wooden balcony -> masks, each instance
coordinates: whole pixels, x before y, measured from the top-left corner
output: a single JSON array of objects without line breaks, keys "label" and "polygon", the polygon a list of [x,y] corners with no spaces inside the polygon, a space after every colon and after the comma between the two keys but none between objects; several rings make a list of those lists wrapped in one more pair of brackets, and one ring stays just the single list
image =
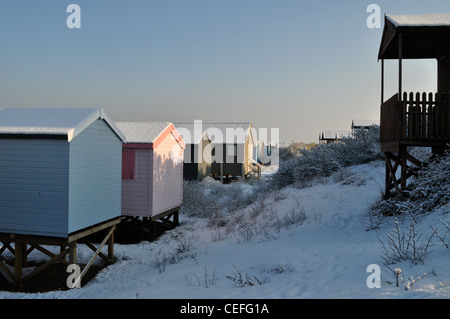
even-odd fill
[{"label": "wooden balcony", "polygon": [[450,93],[404,93],[401,100],[395,95],[381,105],[380,136],[381,148],[383,152],[399,152],[402,146],[414,146],[431,147],[437,150],[443,149],[450,141]]}]

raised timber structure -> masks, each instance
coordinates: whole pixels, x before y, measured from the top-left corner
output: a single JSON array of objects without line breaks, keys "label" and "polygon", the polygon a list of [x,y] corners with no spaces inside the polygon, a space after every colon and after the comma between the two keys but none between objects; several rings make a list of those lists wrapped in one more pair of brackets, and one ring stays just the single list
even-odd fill
[{"label": "raised timber structure", "polygon": [[122,216],[129,220],[142,221],[150,227],[150,240],[156,239],[157,223],[165,228],[171,228],[177,226],[179,222],[179,211],[181,207],[183,198],[183,164],[185,144],[182,138],[172,123],[168,122],[116,122],[117,126],[125,136],[127,142],[122,145]]},{"label": "raised timber structure", "polygon": [[[385,23],[378,56],[382,68],[380,130],[381,151],[385,153],[386,167],[386,180],[385,191],[386,197],[390,196],[393,189],[398,196],[406,190],[408,178],[416,174],[422,163],[410,154],[409,147],[430,147],[434,155],[444,151],[450,141],[450,14],[438,14],[436,15],[413,15],[385,16]],[[436,92],[402,92],[402,63],[403,59],[436,59],[438,72],[438,86]],[[398,60],[398,93],[384,101],[384,63],[386,59]],[[396,173],[400,168],[400,174]]]},{"label": "raised timber structure", "polygon": [[[77,242],[83,242],[94,251],[93,257],[84,268],[79,278],[83,277],[97,256],[104,258],[109,264],[113,260],[113,232],[120,221],[121,209],[121,178],[122,144],[124,137],[102,109],[80,108],[0,108],[0,267],[9,279],[19,289],[26,285],[26,280],[37,274],[55,262],[65,265],[76,264],[76,254]],[[35,249],[47,255],[50,259],[27,274],[22,271],[27,262],[27,257]],[[88,236],[101,231],[107,232],[98,248],[87,241]],[[9,268],[3,254],[7,250],[14,255],[14,271]],[[108,257],[100,251],[107,242],[109,247]],[[56,246],[60,248],[60,253],[51,252],[46,246]],[[69,255],[69,261],[65,258]]]}]

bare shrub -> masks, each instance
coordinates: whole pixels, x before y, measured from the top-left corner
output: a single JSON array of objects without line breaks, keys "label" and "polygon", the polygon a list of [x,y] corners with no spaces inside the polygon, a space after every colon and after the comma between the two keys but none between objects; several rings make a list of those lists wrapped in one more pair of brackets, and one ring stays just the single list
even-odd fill
[{"label": "bare shrub", "polygon": [[385,255],[381,257],[389,264],[393,264],[402,261],[409,260],[416,264],[420,262],[423,263],[426,256],[430,253],[429,250],[432,239],[435,235],[435,231],[427,238],[422,238],[423,234],[422,230],[416,227],[418,222],[411,215],[409,226],[406,230],[403,230],[397,217],[395,220],[395,228],[390,233],[386,235],[386,242],[379,238]]},{"label": "bare shrub", "polygon": [[262,284],[261,280],[257,277],[253,275],[249,275],[248,273],[245,273],[238,268],[233,264],[234,269],[235,268],[236,272],[231,275],[227,275],[226,278],[232,281],[233,285],[236,287],[240,287],[251,286],[260,285]]}]

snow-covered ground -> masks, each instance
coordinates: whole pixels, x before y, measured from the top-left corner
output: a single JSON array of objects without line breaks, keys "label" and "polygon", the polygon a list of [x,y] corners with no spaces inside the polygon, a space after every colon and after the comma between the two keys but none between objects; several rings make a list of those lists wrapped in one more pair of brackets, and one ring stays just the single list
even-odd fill
[{"label": "snow-covered ground", "polygon": [[[381,161],[368,164],[350,167],[329,178],[319,181],[310,187],[302,189],[290,187],[284,188],[276,198],[268,196],[264,207],[269,213],[256,216],[248,228],[225,233],[222,229],[210,227],[205,219],[180,216],[181,226],[165,234],[156,241],[129,245],[115,245],[115,252],[118,262],[104,269],[90,282],[79,289],[32,294],[0,292],[0,298],[102,298],[113,299],[117,298],[204,299],[238,299],[362,298],[450,298],[450,251],[436,241],[430,249],[431,253],[418,266],[406,261],[393,265],[385,265],[380,240],[394,228],[393,219],[385,219],[376,230],[369,229],[368,209],[380,198],[384,183],[385,167]],[[293,210],[305,212],[306,219],[290,226],[271,227],[266,217],[281,220]],[[436,215],[448,220],[447,213],[450,207],[444,207],[424,217],[419,222],[425,234],[429,232],[429,224],[435,224]],[[373,273],[367,271],[368,265],[379,265],[381,272],[381,288],[369,288],[366,281]],[[394,267],[400,267],[405,281],[427,274],[423,279],[419,280],[408,290],[401,283],[397,288],[393,271]],[[78,259],[88,260],[92,252],[79,244]],[[28,258],[38,258],[39,253],[32,253]],[[246,231],[253,230],[252,236],[245,236]],[[265,231],[257,232],[258,227]]]}]

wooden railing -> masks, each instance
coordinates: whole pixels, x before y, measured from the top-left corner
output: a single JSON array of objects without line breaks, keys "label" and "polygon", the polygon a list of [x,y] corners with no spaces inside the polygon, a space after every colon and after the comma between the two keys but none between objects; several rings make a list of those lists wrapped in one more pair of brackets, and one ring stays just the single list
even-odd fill
[{"label": "wooden railing", "polygon": [[401,102],[398,98],[398,93],[381,105],[380,140],[382,142],[403,140],[404,141],[446,141],[450,139],[450,93],[428,93],[430,94],[422,93],[404,93]]},{"label": "wooden railing", "polygon": [[387,101],[381,105],[380,133],[380,142],[395,141],[400,139],[400,131],[401,133],[399,122],[401,115],[398,98],[398,94],[396,94]]},{"label": "wooden railing", "polygon": [[258,162],[253,160],[254,159],[249,159],[248,168],[249,168],[249,172],[253,174],[257,177],[261,177],[262,168],[263,166],[259,163]]}]

